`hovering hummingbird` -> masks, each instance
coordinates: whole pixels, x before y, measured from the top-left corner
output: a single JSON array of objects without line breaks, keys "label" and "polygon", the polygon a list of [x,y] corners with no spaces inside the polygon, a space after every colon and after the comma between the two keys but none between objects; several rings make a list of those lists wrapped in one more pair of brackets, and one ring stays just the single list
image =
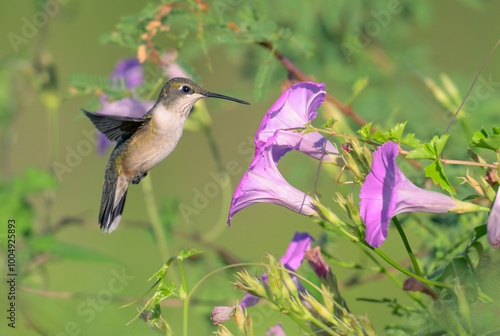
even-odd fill
[{"label": "hovering hummingbird", "polygon": [[106,167],[99,218],[100,228],[105,232],[112,232],[119,224],[122,214],[129,184],[137,184],[146,176],[149,171],[167,157],[175,148],[182,134],[184,125],[195,104],[199,99],[207,97],[218,98],[234,101],[243,104],[250,104],[245,101],[206,91],[194,82],[186,78],[171,78],[163,87],[156,103],[142,118],[135,118],[119,116],[98,114],[82,110],[95,126],[100,131],[111,141],[116,141],[117,145],[112,152]]}]

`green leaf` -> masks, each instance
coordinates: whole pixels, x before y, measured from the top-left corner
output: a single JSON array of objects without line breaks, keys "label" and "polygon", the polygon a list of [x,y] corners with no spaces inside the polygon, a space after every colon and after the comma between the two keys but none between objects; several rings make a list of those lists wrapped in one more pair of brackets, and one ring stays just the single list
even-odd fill
[{"label": "green leaf", "polygon": [[180,261],[182,261],[192,256],[193,255],[198,254],[204,252],[194,249],[183,249],[179,254],[177,258]]},{"label": "green leaf", "polygon": [[305,131],[304,129],[302,135],[304,135],[308,133],[312,133],[316,131],[315,127],[311,125],[311,121],[307,122],[305,126]]},{"label": "green leaf", "polygon": [[410,151],[406,158],[409,159],[438,159],[446,144],[449,138],[449,134],[445,134],[440,137],[436,136],[428,143],[421,144],[419,147],[414,150]]},{"label": "green leaf", "polygon": [[483,148],[495,151],[499,151],[500,147],[500,128],[493,126],[493,135],[489,135],[487,131],[483,127],[483,129],[474,133],[472,139],[469,143],[469,147],[476,147]]},{"label": "green leaf", "polygon": [[451,280],[451,279],[460,278],[466,273],[469,272],[469,265],[466,257],[460,255],[459,257],[452,259],[442,271],[440,275],[436,280],[442,282],[447,282]]},{"label": "green leaf", "polygon": [[43,170],[37,169],[33,167],[28,167],[25,171],[23,185],[23,190],[25,193],[34,192],[38,192],[43,191],[47,189],[55,189],[58,184],[53,176],[47,172]]},{"label": "green leaf", "polygon": [[428,144],[423,144],[417,148],[409,152],[409,153],[406,157],[406,159],[435,159],[435,157],[434,153],[428,146]]},{"label": "green leaf", "polygon": [[413,148],[417,148],[420,144],[420,140],[415,138],[415,134],[413,133],[408,133],[405,137],[401,139],[401,143]]},{"label": "green leaf", "polygon": [[442,164],[440,160],[436,160],[426,167],[425,168],[425,175],[433,180],[434,183],[439,185],[445,190],[449,192],[450,194],[455,195],[456,193],[452,187],[444,172]]},{"label": "green leaf", "polygon": [[337,120],[333,117],[330,117],[326,123],[321,127],[326,128],[331,128],[336,121]]},{"label": "green leaf", "polygon": [[372,123],[374,122],[370,122],[361,127],[361,129],[356,132],[359,134],[366,140],[370,139],[371,135],[371,131]]},{"label": "green leaf", "polygon": [[399,123],[394,127],[390,129],[383,133],[385,137],[386,137],[391,140],[393,140],[397,142],[400,142],[402,136],[407,122],[403,122],[405,123]]},{"label": "green leaf", "polygon": [[30,239],[30,246],[34,248],[36,251],[41,253],[48,252],[56,256],[66,259],[79,261],[106,262],[121,263],[120,260],[95,250],[59,241],[52,235],[42,235]]},{"label": "green leaf", "polygon": [[382,143],[388,142],[388,139],[386,135],[380,131],[376,131],[372,134],[371,139],[377,142]]},{"label": "green leaf", "polygon": [[369,82],[369,81],[368,77],[361,77],[363,78],[358,78],[354,83],[351,88],[352,92],[351,96],[349,98],[346,103],[348,105],[352,103],[361,93],[367,86]]}]

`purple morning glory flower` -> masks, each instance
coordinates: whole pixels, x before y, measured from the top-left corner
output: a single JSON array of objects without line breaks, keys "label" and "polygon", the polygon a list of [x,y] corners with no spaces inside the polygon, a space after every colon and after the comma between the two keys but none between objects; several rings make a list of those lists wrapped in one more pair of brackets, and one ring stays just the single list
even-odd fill
[{"label": "purple morning glory flower", "polygon": [[487,235],[489,244],[494,248],[500,247],[500,199],[499,192],[500,194],[500,189],[499,189],[489,216],[487,226]]},{"label": "purple morning glory flower", "polygon": [[[141,101],[128,97],[122,98],[122,99],[110,102],[106,101],[104,96],[102,102],[102,108],[98,111],[100,114],[111,115],[116,115],[129,117],[140,118],[153,107],[154,103],[153,101]],[[111,143],[102,133],[99,133],[98,140],[98,154],[103,155]]]},{"label": "purple morning glory flower", "polygon": [[265,336],[286,336],[286,335],[282,327],[282,326],[281,322],[279,322],[273,327],[272,327],[268,330],[266,332]]},{"label": "purple morning glory flower", "polygon": [[277,168],[277,161],[274,155],[274,142],[277,136],[278,130],[274,135],[270,137],[267,143],[261,146],[256,148],[256,152],[250,167],[243,176],[233,196],[229,213],[228,225],[235,213],[252,204],[263,202],[268,202],[283,206],[297,213],[310,216],[316,215],[315,205],[313,205],[314,199],[310,196],[292,186],[286,181]]},{"label": "purple morning glory flower", "polygon": [[139,60],[135,57],[118,60],[114,70],[110,76],[114,86],[120,86],[118,85],[122,79],[127,89],[131,89],[137,86],[141,86],[143,83],[143,67]]},{"label": "purple morning glory flower", "polygon": [[266,144],[269,138],[275,135],[277,130],[281,130],[275,140],[275,156],[277,160],[287,152],[293,149],[300,151],[314,158],[326,161],[334,161],[327,153],[339,154],[337,150],[333,144],[327,140],[324,136],[317,132],[303,134],[291,131],[282,131],[285,129],[303,127],[317,116],[317,108],[323,103],[325,96],[324,84],[318,84],[311,82],[300,82],[292,86],[282,94],[265,115],[255,136],[255,144],[257,148]]},{"label": "purple morning glory flower", "polygon": [[412,212],[446,213],[459,206],[453,198],[437,192],[425,190],[416,186],[401,172],[396,164],[395,159],[398,154],[398,145],[392,142],[388,142],[379,147],[373,154],[372,172],[368,174],[361,188],[360,197],[360,214],[366,226],[366,240],[372,247],[379,247],[387,236],[388,225],[391,218],[401,213]]},{"label": "purple morning glory flower", "polygon": [[[311,248],[311,244],[314,240],[308,233],[304,233],[296,232],[285,254],[281,257],[280,261],[286,269],[294,272],[299,268],[303,261],[305,252]],[[250,294],[246,294],[240,304],[243,307],[249,307],[255,305],[259,302],[260,298],[257,297]],[[292,274],[290,276],[300,291],[305,291],[304,287],[300,284],[299,280]],[[262,277],[267,283],[267,276],[263,273]]]}]

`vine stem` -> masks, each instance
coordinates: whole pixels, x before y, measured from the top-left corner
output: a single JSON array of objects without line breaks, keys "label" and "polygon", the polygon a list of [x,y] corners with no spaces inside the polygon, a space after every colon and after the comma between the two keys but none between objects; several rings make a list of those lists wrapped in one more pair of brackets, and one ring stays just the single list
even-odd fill
[{"label": "vine stem", "polygon": [[292,313],[289,314],[289,315],[291,319],[295,322],[310,335],[312,335],[315,333],[297,317]]},{"label": "vine stem", "polygon": [[396,227],[398,231],[398,232],[401,237],[414,268],[416,273],[421,277],[422,277],[422,273],[419,266],[415,256],[411,248],[404,231],[401,226],[396,216],[392,217],[392,221]]},{"label": "vine stem", "polygon": [[150,176],[143,179],[141,185],[143,189],[147,211],[150,219],[152,228],[154,232],[160,253],[161,260],[167,260],[169,255],[168,248],[166,244],[166,238],[164,230],[160,220],[158,210],[156,206],[153,190],[151,179],[151,176]]},{"label": "vine stem", "polygon": [[189,301],[189,297],[187,294],[187,286],[185,274],[183,268],[182,262],[178,260],[178,263],[181,275],[183,289],[184,293],[183,302],[183,335],[186,336],[188,335],[188,319]]},{"label": "vine stem", "polygon": [[377,254],[383,259],[398,270],[404,274],[408,276],[412,277],[425,283],[441,287],[453,288],[455,286],[435,281],[427,279],[426,279],[407,270],[403,268],[396,263],[386,255],[379,249],[371,246],[366,242],[362,242],[362,244]]}]

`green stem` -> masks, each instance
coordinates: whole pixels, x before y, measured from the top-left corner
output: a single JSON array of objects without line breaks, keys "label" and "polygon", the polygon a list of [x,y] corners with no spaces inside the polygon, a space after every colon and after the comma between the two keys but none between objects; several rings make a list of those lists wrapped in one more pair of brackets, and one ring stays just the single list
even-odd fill
[{"label": "green stem", "polygon": [[186,336],[188,335],[188,313],[190,296],[186,295],[188,294],[187,289],[187,285],[182,263],[179,259],[178,263],[181,275],[183,290],[184,293],[183,298],[183,335]]},{"label": "green stem", "polygon": [[150,176],[143,179],[141,185],[143,189],[146,206],[149,218],[150,218],[152,228],[154,232],[157,242],[160,253],[161,260],[167,260],[169,255],[168,248],[166,244],[166,238],[164,230],[160,220],[158,210],[156,206],[153,190],[151,179],[151,176]]},{"label": "green stem", "polygon": [[310,335],[313,335],[314,333],[311,329],[296,316],[292,313],[290,311],[287,315],[293,320],[302,328]]},{"label": "green stem", "polygon": [[386,255],[380,250],[371,246],[367,243],[366,242],[362,242],[366,247],[373,251],[377,254],[383,259],[398,270],[404,274],[414,278],[428,284],[431,284],[436,286],[443,287],[453,288],[455,286],[447,284],[427,279],[426,279],[407,270],[403,268],[396,263]]},{"label": "green stem", "polygon": [[[383,267],[377,259],[370,253],[365,249],[362,249],[365,254],[379,267],[379,270],[383,273],[399,287],[402,288],[402,283],[384,267]],[[427,310],[426,306],[424,305],[422,301],[415,296],[415,295],[408,291],[404,291],[406,293],[424,309]]]},{"label": "green stem", "polygon": [[422,277],[422,273],[419,266],[415,256],[410,246],[406,236],[396,216],[395,215],[392,219],[392,220],[398,231],[401,237],[406,249],[409,256],[416,272],[420,277]]}]

